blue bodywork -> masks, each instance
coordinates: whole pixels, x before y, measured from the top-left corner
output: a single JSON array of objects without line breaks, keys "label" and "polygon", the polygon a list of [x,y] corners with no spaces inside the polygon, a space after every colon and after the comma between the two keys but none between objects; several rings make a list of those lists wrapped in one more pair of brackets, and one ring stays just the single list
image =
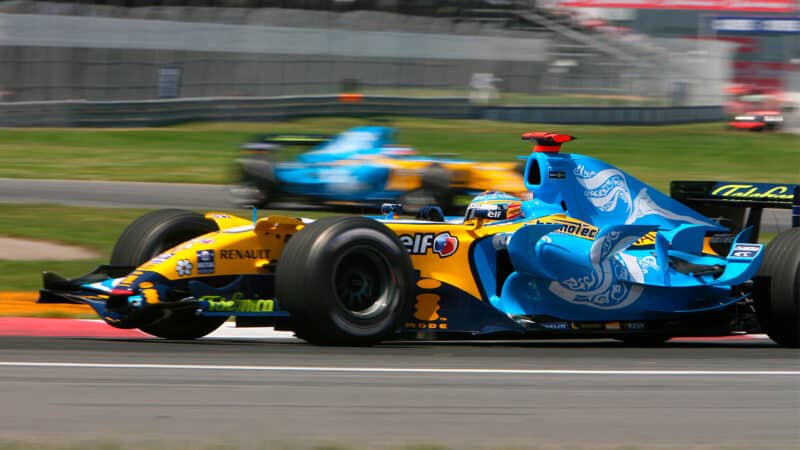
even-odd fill
[{"label": "blue bodywork", "polygon": [[[275,163],[274,170],[278,191],[288,194],[325,200],[363,202],[398,199],[406,192],[396,190],[387,190],[387,183],[392,167],[375,159],[382,158],[395,158],[412,159],[409,155],[393,145],[395,132],[394,128],[379,126],[362,126],[352,128],[335,136],[332,140],[325,142],[298,156],[295,161]],[[421,161],[435,161],[428,157],[413,156],[413,159]]]},{"label": "blue bodywork", "polygon": [[[746,229],[736,236],[727,254],[717,255],[704,250],[705,236],[728,231],[724,227],[617,168],[589,156],[560,153],[535,152],[530,156],[526,169],[526,185],[535,199],[521,203],[525,218],[485,223],[484,228],[506,228],[511,222],[523,222],[523,226],[511,232],[492,233],[473,242],[470,251],[470,269],[481,290],[482,298],[477,299],[454,286],[443,284],[435,293],[441,297],[438,315],[446,318],[446,331],[485,334],[500,332],[533,333],[619,333],[654,332],[654,324],[680,326],[702,317],[720,314],[748,296],[741,287],[754,277],[761,263],[763,245],[749,242],[750,230]],[[552,215],[563,215],[564,221],[553,223]],[[454,225],[460,223],[459,218],[449,218]]]}]

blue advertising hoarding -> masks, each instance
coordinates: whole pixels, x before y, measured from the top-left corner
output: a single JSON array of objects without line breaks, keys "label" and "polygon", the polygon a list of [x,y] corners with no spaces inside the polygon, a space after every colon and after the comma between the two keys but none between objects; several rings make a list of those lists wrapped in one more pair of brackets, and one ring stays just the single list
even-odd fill
[{"label": "blue advertising hoarding", "polygon": [[800,17],[758,17],[736,16],[718,16],[712,18],[710,28],[717,33],[736,33],[759,34],[800,34]]}]

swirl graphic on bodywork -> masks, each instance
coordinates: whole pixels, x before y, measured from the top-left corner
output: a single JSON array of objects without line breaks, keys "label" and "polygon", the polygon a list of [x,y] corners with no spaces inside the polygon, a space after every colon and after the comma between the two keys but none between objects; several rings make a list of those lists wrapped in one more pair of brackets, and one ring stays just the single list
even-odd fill
[{"label": "swirl graphic on bodywork", "polygon": [[625,223],[630,224],[635,223],[637,219],[649,215],[657,215],[666,219],[671,220],[688,223],[711,226],[718,226],[714,222],[701,220],[689,216],[677,214],[657,204],[650,196],[646,188],[642,188],[636,196],[634,201],[632,210],[628,216]]},{"label": "swirl graphic on bodywork", "polygon": [[630,191],[628,187],[623,173],[614,169],[608,169],[595,173],[591,171],[587,171],[583,166],[579,166],[573,171],[578,183],[585,189],[584,196],[597,208],[602,211],[607,212],[614,211],[617,207],[619,202],[625,203],[625,208],[626,212],[630,211],[632,204]]},{"label": "swirl graphic on bodywork", "polygon": [[640,259],[639,262],[641,268],[644,273],[648,273],[652,268],[655,272],[660,270],[657,260],[655,256],[649,255],[651,256],[646,256]]},{"label": "swirl graphic on bodywork", "polygon": [[549,290],[557,296],[571,303],[580,304],[601,309],[617,309],[626,307],[637,300],[641,295],[643,287],[639,285],[632,285],[622,281],[632,279],[631,272],[627,266],[628,262],[615,253],[630,245],[631,241],[637,238],[633,236],[627,236],[617,232],[611,232],[599,238],[600,242],[593,246],[591,256],[593,271],[589,273],[550,283]]}]

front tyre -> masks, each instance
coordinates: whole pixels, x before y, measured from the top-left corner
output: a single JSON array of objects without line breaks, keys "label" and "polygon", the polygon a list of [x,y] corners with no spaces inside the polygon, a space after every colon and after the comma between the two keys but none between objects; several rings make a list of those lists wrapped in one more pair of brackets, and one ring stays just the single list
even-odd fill
[{"label": "front tyre", "polygon": [[[110,265],[136,267],[165,251],[181,243],[201,235],[218,230],[217,225],[200,214],[194,212],[176,209],[165,209],[151,212],[138,218],[125,229],[119,238],[112,252]],[[215,330],[225,322],[226,317],[198,317],[193,309],[180,309],[153,323],[139,327],[143,332],[166,339],[195,339],[206,335]]]},{"label": "front tyre", "polygon": [[800,228],[792,228],[777,235],[766,247],[762,264],[755,281],[753,296],[759,322],[766,333],[772,340],[781,345],[794,348],[800,347]]},{"label": "front tyre", "polygon": [[377,221],[361,217],[332,217],[313,222],[292,237],[285,246],[276,273],[276,298],[291,315],[290,326],[298,337],[316,345],[341,345],[362,346],[373,345],[392,336],[402,320],[409,316],[414,288],[413,271],[407,252],[393,232]]}]

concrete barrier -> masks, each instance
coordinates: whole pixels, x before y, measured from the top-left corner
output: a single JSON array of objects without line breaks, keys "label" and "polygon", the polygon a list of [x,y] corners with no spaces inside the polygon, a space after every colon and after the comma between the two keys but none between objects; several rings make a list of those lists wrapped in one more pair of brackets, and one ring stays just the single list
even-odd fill
[{"label": "concrete barrier", "polygon": [[335,95],[320,96],[293,96],[250,98],[230,97],[129,101],[52,101],[0,103],[0,127],[105,127],[158,126],[193,121],[280,121],[309,116],[338,116],[361,117],[388,115],[400,115],[433,118],[465,118],[532,123],[653,125],[719,121],[723,116],[721,106],[685,107],[513,107],[472,105],[466,97],[410,97],[364,96],[359,102],[343,102]]},{"label": "concrete barrier", "polygon": [[521,106],[519,107],[486,107],[481,110],[480,117],[485,119],[501,121],[536,123],[632,125],[655,125],[706,122],[721,121],[724,116],[722,106],[649,107],[551,107]]}]

